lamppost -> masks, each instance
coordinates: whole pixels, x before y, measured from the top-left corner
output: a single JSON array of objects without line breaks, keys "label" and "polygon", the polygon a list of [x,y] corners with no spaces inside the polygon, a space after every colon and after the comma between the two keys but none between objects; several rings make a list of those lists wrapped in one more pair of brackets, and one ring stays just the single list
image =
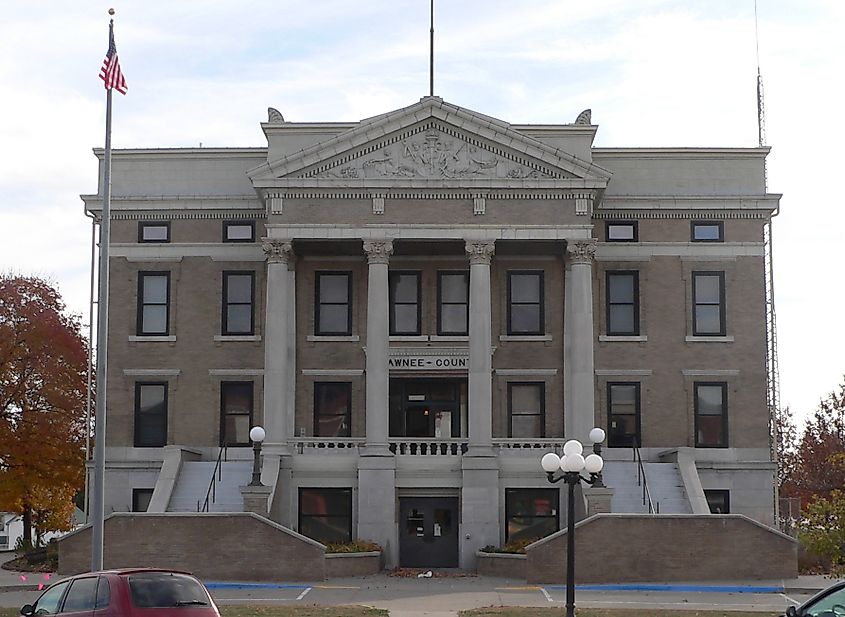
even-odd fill
[{"label": "lamppost", "polygon": [[[575,617],[575,554],[574,537],[575,531],[574,492],[575,486],[582,482],[590,485],[601,484],[600,473],[603,467],[603,458],[596,452],[600,452],[600,443],[604,440],[605,434],[601,428],[593,428],[590,433],[590,438],[594,445],[594,453],[584,457],[582,444],[576,440],[568,440],[563,447],[564,456],[560,457],[552,452],[545,454],[540,461],[550,483],[565,481],[568,486],[567,525],[566,617]],[[581,477],[581,471],[589,472],[590,478]],[[556,470],[561,470],[563,474],[555,478]]]},{"label": "lamppost", "polygon": [[250,430],[249,435],[250,438],[253,443],[253,463],[252,480],[249,486],[263,486],[260,477],[261,473],[260,466],[260,459],[261,445],[266,435],[265,430],[260,426],[255,426]]}]

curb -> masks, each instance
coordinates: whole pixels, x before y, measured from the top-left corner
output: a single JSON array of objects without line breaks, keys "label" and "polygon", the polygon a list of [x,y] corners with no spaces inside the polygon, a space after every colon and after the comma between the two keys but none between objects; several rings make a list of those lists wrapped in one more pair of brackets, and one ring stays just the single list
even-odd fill
[{"label": "curb", "polygon": [[[762,585],[714,585],[692,584],[585,584],[576,586],[576,590],[591,591],[639,591],[662,592],[699,592],[722,593],[757,593],[761,594],[780,593],[785,591],[784,586]],[[566,585],[546,585],[545,589],[560,590],[566,589]]]}]

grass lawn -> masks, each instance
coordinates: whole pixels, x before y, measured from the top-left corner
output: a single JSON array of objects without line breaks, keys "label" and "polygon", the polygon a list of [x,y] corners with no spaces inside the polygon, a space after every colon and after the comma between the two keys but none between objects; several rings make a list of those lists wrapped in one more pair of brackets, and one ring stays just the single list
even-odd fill
[{"label": "grass lawn", "polygon": [[[384,610],[357,606],[336,607],[292,606],[264,606],[230,605],[219,608],[223,617],[387,617],[388,613]],[[688,611],[639,609],[577,609],[577,617],[779,617],[781,613],[716,611]],[[460,612],[461,617],[561,617],[565,615],[565,608],[537,608],[503,607],[470,610]],[[0,608],[0,617],[19,617],[18,609],[10,608]]]},{"label": "grass lawn", "polygon": [[[576,607],[576,617],[781,617],[781,613],[764,612],[708,611],[663,610],[653,609],[593,609]],[[460,612],[460,617],[563,617],[565,613],[565,607],[547,608],[505,607],[467,610]]]}]

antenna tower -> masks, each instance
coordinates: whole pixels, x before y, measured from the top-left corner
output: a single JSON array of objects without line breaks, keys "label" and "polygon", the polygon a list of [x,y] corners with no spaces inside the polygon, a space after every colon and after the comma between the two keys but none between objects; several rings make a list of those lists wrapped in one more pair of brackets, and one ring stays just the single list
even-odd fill
[{"label": "antenna tower", "polygon": [[[770,442],[772,461],[778,464],[775,480],[774,495],[774,509],[776,522],[780,523],[778,486],[780,479],[778,448],[780,437],[778,433],[777,417],[780,413],[780,390],[774,284],[772,218],[777,215],[777,210],[769,218],[763,228],[765,261],[764,266],[765,300],[767,344],[766,366],[767,370],[767,401],[770,429]],[[754,6],[757,71],[756,85],[757,99],[758,140],[760,148],[766,145],[764,89],[759,56],[759,39],[757,5],[756,0]],[[764,190],[768,192],[768,177],[767,162],[764,160]]]}]

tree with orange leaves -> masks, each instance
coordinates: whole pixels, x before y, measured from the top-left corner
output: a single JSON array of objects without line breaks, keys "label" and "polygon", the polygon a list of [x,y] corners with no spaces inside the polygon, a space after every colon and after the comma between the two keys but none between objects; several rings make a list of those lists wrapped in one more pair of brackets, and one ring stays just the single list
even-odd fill
[{"label": "tree with orange leaves", "polygon": [[86,344],[78,317],[66,315],[64,302],[56,289],[40,278],[0,274],[0,511],[18,512],[24,519],[24,542],[31,542],[33,526],[39,536],[45,532],[70,529],[74,508],[73,497],[84,483],[86,381],[88,361]]},{"label": "tree with orange leaves", "polygon": [[799,497],[802,510],[806,509],[815,497],[829,499],[833,491],[845,487],[845,405],[845,381],[837,391],[831,392],[825,399],[821,400],[818,407],[806,422],[802,436],[798,439],[790,453],[789,463],[785,468],[785,476],[781,486],[781,497]]}]

